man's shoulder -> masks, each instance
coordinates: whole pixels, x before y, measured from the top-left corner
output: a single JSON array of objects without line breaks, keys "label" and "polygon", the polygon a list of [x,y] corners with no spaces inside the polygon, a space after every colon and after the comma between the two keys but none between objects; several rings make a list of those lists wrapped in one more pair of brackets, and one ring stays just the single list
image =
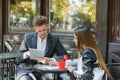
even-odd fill
[{"label": "man's shoulder", "polygon": [[56,35],[51,33],[48,33],[48,37],[51,38],[59,39],[57,38],[60,38]]},{"label": "man's shoulder", "polygon": [[25,37],[32,37],[36,36],[37,33],[36,32],[30,32],[32,33],[27,33],[26,32]]}]

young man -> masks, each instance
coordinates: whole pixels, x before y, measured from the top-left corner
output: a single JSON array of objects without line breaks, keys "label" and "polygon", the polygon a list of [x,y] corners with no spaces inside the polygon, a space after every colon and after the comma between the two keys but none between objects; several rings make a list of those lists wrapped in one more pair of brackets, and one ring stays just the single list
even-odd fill
[{"label": "young man", "polygon": [[[30,33],[26,34],[25,35],[20,47],[19,52],[18,50],[17,61],[20,63],[18,68],[17,71],[17,80],[34,80],[31,77],[35,78],[39,80],[40,80],[39,76],[35,76],[38,74],[32,71],[30,66],[38,62],[43,62],[41,63],[46,64],[52,61],[54,61],[60,58],[64,58],[62,57],[67,54],[66,50],[65,49],[61,43],[58,37],[54,35],[47,32],[48,31],[48,27],[47,18],[43,16],[36,16],[33,21],[33,24],[35,32]],[[30,57],[30,53],[29,48],[32,48],[41,50],[44,53],[41,53],[45,56],[43,57],[39,56],[33,60],[28,57]],[[56,54],[57,57],[52,57]],[[26,68],[30,67],[29,68],[29,69]],[[28,76],[31,75],[33,76]]]}]

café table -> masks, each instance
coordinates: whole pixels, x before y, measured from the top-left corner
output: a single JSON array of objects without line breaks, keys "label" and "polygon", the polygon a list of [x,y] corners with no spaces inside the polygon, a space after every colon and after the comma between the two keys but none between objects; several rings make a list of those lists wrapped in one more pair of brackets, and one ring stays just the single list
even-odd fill
[{"label": "caf\u00e9 table", "polygon": [[60,80],[59,77],[60,74],[64,73],[68,73],[68,70],[67,69],[61,70],[57,67],[59,66],[56,66],[56,67],[42,64],[37,64],[33,66],[33,70],[37,72],[39,72],[43,74],[44,73],[53,73],[54,77],[54,80]]},{"label": "caf\u00e9 table", "polygon": [[7,80],[14,79],[15,68],[14,67],[15,61],[16,53],[12,53],[4,52],[2,53],[0,53],[0,58],[2,62],[2,80],[6,79]]}]

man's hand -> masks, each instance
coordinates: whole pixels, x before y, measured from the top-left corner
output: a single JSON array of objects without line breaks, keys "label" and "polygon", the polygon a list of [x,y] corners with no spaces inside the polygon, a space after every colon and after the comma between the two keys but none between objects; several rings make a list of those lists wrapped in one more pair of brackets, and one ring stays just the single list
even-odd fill
[{"label": "man's hand", "polygon": [[30,51],[26,51],[23,55],[24,60],[25,59],[29,57],[30,57]]},{"label": "man's hand", "polygon": [[44,64],[48,64],[51,60],[52,62],[52,59],[47,57],[38,56],[36,59],[38,62],[42,62]]}]

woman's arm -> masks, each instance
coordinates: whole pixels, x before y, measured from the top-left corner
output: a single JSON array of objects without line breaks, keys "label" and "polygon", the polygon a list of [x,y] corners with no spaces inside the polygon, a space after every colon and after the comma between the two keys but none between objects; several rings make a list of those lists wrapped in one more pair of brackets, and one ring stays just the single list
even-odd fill
[{"label": "woman's arm", "polygon": [[94,67],[94,63],[95,63],[97,59],[95,54],[93,50],[88,48],[88,50],[87,48],[84,52],[83,50],[82,56],[83,68],[83,75],[81,75],[80,80],[92,80],[93,79],[93,75],[92,72]]}]

